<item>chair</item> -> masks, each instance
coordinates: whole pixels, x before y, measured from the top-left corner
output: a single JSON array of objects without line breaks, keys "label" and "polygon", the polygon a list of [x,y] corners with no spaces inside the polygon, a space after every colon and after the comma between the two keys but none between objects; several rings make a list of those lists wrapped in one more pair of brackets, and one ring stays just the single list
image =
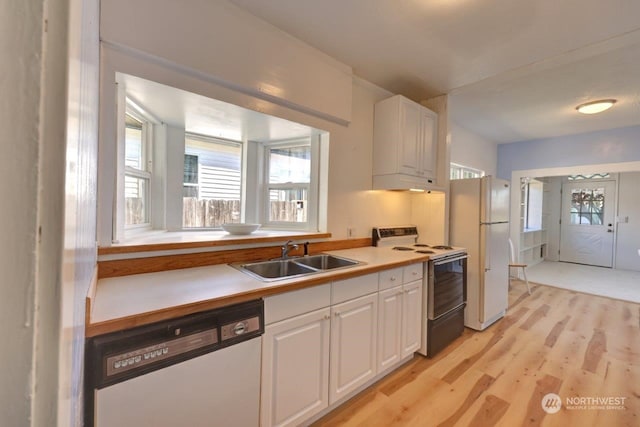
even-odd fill
[{"label": "chair", "polygon": [[[531,291],[529,283],[526,274],[526,270],[527,264],[516,263],[516,259],[514,247],[511,239],[509,238],[510,253],[509,274],[509,282],[511,282],[511,268],[521,268],[524,279],[526,283],[529,295],[531,295]],[[520,276],[515,276],[518,278]]]}]

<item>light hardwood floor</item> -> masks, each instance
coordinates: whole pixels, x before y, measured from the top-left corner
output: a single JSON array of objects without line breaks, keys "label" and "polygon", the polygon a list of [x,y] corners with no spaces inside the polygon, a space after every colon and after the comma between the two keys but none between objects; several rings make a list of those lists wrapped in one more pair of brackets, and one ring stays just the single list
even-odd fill
[{"label": "light hardwood floor", "polygon": [[[510,307],[506,316],[483,332],[465,331],[464,335],[431,360],[418,355],[408,364],[352,399],[314,424],[318,426],[503,426],[640,426],[640,305],[541,285],[532,284],[532,295],[528,296],[524,283],[514,281],[510,294]],[[595,398],[624,397],[624,409],[567,408],[566,398]],[[560,411],[549,415],[542,409],[541,400],[548,393],[557,393],[563,402]]]}]

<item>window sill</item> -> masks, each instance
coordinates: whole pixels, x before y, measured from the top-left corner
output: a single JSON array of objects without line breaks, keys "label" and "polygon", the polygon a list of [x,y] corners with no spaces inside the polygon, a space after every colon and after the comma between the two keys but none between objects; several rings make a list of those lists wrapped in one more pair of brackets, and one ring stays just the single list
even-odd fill
[{"label": "window sill", "polygon": [[250,245],[257,246],[266,243],[283,243],[287,240],[321,239],[330,238],[332,233],[276,230],[259,230],[249,235],[231,235],[223,231],[183,231],[179,232],[153,231],[139,234],[123,243],[115,244],[110,247],[98,247],[98,256],[103,258],[127,254],[163,251],[172,251],[190,249],[210,249],[214,248],[227,249],[234,249]]}]

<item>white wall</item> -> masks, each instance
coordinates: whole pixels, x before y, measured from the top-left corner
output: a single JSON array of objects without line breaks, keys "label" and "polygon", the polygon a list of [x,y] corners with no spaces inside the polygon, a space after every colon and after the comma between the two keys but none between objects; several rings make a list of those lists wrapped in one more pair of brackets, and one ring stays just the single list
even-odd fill
[{"label": "white wall", "polygon": [[450,153],[450,162],[485,171],[486,175],[496,176],[497,170],[497,144],[474,133],[466,129],[458,123],[450,123],[451,144]]},{"label": "white wall", "polygon": [[[60,341],[57,397],[58,401],[58,426],[82,426],[83,406],[83,385],[85,306],[85,299],[92,281],[96,279],[96,214],[98,105],[99,37],[98,30],[99,0],[70,0],[69,12],[68,89],[66,108],[67,119],[65,184],[62,288],[58,292],[61,299],[59,332],[56,336]],[[52,425],[50,419],[41,425]]]},{"label": "white wall", "polygon": [[0,232],[2,239],[0,246],[0,265],[2,292],[0,300],[0,331],[3,341],[0,360],[0,426],[25,426],[31,414],[31,408],[34,390],[31,378],[34,368],[34,355],[32,351],[36,337],[35,314],[37,252],[38,248],[37,233],[40,134],[41,118],[39,114],[43,88],[40,79],[43,70],[42,57],[42,25],[44,14],[44,0],[28,2],[16,0],[4,3],[0,15],[0,56],[2,63],[0,118],[1,145],[0,194],[3,200],[0,212]]},{"label": "white wall", "polygon": [[124,47],[183,66],[185,70],[205,77],[213,82],[283,105],[320,115],[344,124],[351,120],[351,68],[294,38],[227,1],[193,0],[110,0],[101,3],[101,40],[113,46]]},{"label": "white wall", "polygon": [[[65,158],[70,155],[66,139],[68,106],[76,113],[71,120],[85,134],[92,131],[80,106],[97,102],[96,91],[87,86],[75,92],[79,97],[67,90],[67,76],[73,87],[96,76],[96,60],[91,70],[83,70],[84,80],[68,70],[68,47],[80,33],[81,21],[69,17],[70,8],[77,12],[93,8],[93,20],[84,29],[96,28],[97,1],[57,0],[23,2],[17,0],[5,3],[0,19],[0,55],[3,65],[3,77],[0,81],[3,102],[0,108],[2,140],[0,155],[4,161],[0,171],[0,193],[5,201],[0,212],[0,225],[3,238],[0,248],[0,270],[2,274],[2,297],[0,301],[0,329],[4,343],[0,354],[0,426],[22,426],[79,425],[79,416],[71,415],[72,410],[81,414],[80,387],[82,375],[84,304],[87,282],[82,280],[83,266],[93,274],[95,264],[95,203],[81,203],[94,195],[95,173],[95,125],[92,140],[77,141],[75,158],[83,161],[65,165]],[[65,206],[69,213],[78,204],[81,214],[71,222],[65,221]],[[78,326],[70,333],[63,327],[69,319]],[[63,248],[63,231],[69,231],[68,247]],[[59,359],[71,353],[75,349],[75,358]],[[78,61],[79,55],[72,55],[71,59]],[[92,141],[94,149],[86,148]],[[78,181],[68,179],[72,174]]]},{"label": "white wall", "polygon": [[640,191],[637,189],[640,182],[640,172],[619,173],[618,215],[619,217],[628,217],[628,222],[624,223],[618,223],[616,237],[616,268],[620,269],[640,271],[640,255],[637,253],[640,248]]},{"label": "white wall", "polygon": [[[235,89],[241,83],[230,82],[220,83],[218,79],[201,71],[196,72],[186,63],[176,63],[126,47],[102,43],[101,96],[99,191],[99,217],[98,240],[100,245],[109,245],[111,241],[111,206],[113,198],[112,187],[115,172],[107,160],[115,158],[115,147],[112,134],[115,124],[114,88],[113,83],[117,71],[220,100],[313,127],[330,133],[328,212],[327,217],[328,230],[337,239],[348,237],[347,228],[353,229],[351,237],[369,237],[373,225],[407,224],[411,219],[411,201],[409,193],[372,191],[372,153],[373,107],[376,102],[393,94],[356,77],[352,82],[351,122],[347,125],[326,119],[320,115],[255,96],[252,92]],[[240,14],[231,16],[235,20],[227,23],[226,43],[233,45],[238,35],[255,22],[253,17],[249,19]],[[185,36],[173,41],[181,47],[184,55],[201,56],[201,52],[193,47],[189,38]],[[290,38],[281,40],[279,45],[273,45],[271,49],[284,50],[289,48]],[[161,55],[167,56],[159,43],[151,49]],[[269,64],[258,64],[257,69],[268,68]],[[229,61],[224,67],[230,67],[234,61]],[[274,28],[270,30],[280,34],[280,30]],[[215,56],[212,48],[207,51]],[[299,48],[300,42],[294,41]],[[267,59],[253,58],[258,61]]]}]

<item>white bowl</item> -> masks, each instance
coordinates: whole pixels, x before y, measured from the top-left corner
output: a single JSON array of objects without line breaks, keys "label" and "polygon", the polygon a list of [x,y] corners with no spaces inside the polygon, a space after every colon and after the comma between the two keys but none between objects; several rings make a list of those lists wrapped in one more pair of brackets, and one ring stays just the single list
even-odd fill
[{"label": "white bowl", "polygon": [[237,235],[247,235],[252,233],[260,228],[261,224],[234,223],[230,223],[226,224],[221,224],[222,229],[230,234]]}]

